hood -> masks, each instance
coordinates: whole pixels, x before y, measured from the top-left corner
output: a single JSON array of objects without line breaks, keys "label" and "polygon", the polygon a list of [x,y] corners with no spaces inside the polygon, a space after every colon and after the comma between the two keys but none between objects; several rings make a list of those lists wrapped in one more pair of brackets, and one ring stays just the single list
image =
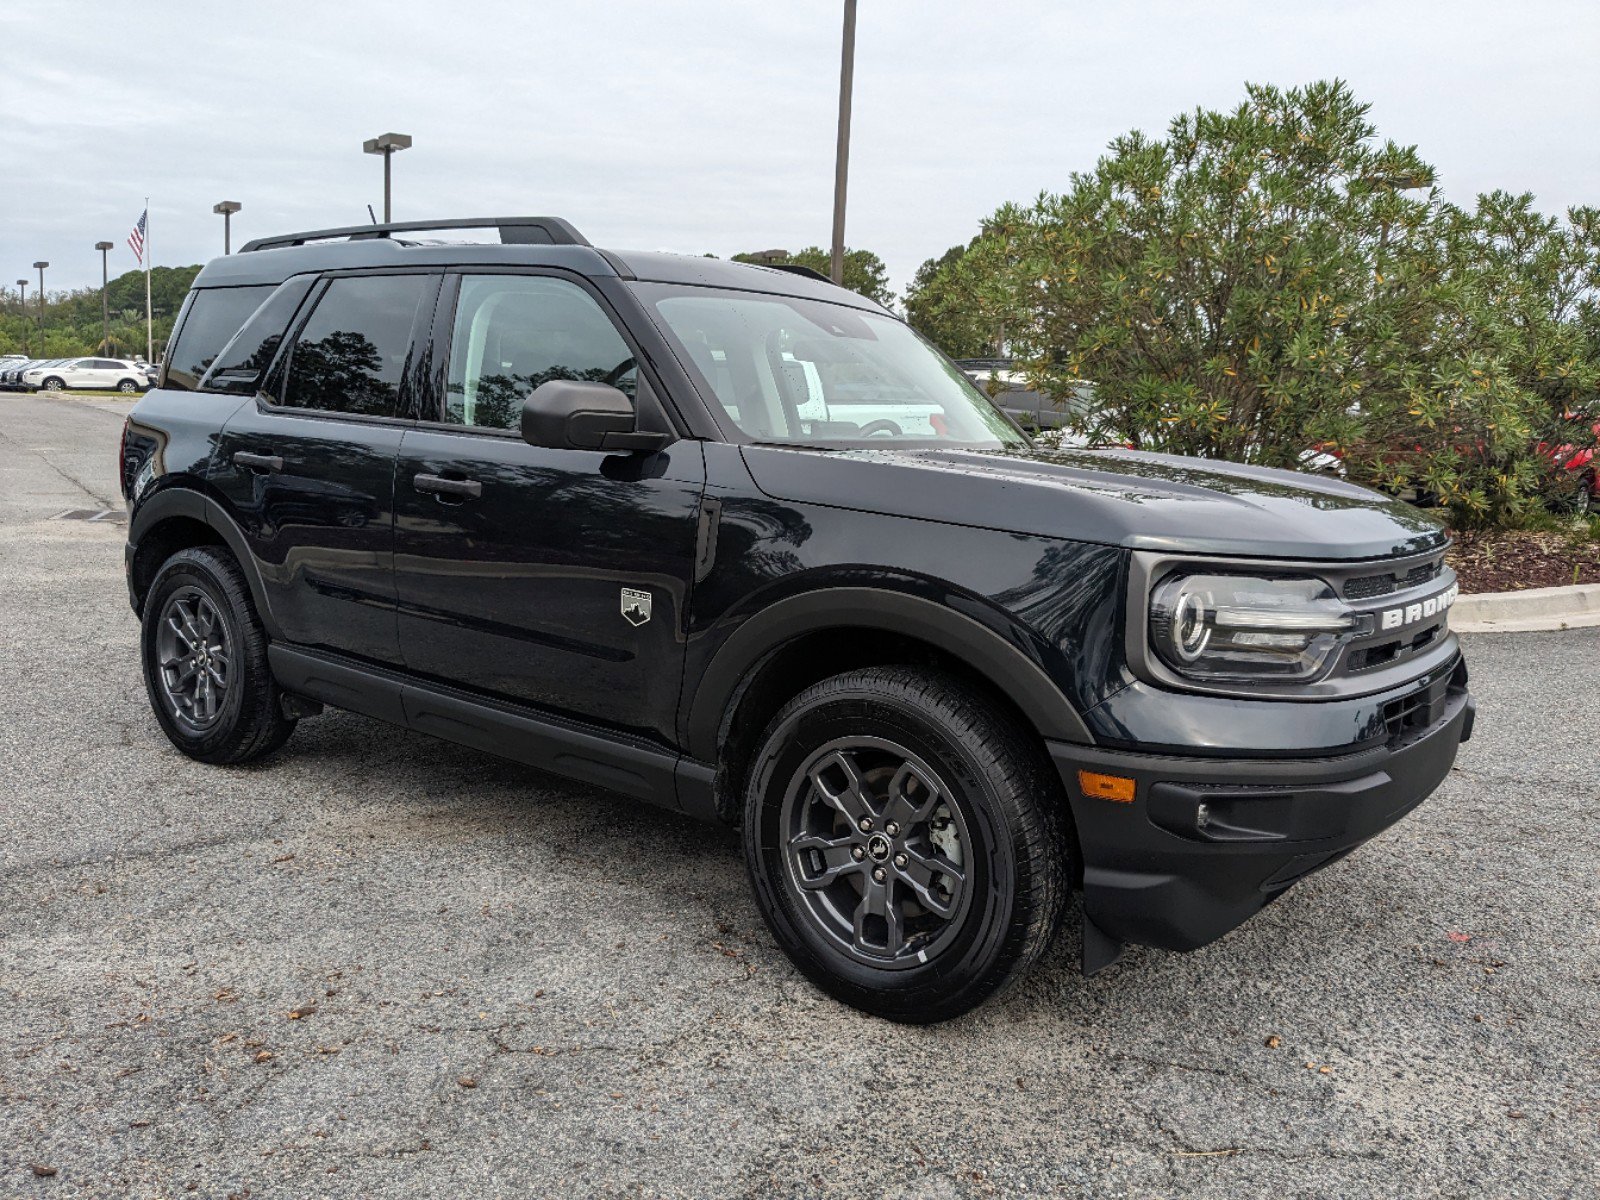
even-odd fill
[{"label": "hood", "polygon": [[1225,462],[1121,450],[1000,450],[890,449],[823,450],[746,445],[741,450],[757,487],[774,499],[833,506],[955,524],[1167,552],[1289,558],[1358,559],[1407,555],[1442,546],[1448,539],[1439,521],[1410,505],[1337,479]]}]

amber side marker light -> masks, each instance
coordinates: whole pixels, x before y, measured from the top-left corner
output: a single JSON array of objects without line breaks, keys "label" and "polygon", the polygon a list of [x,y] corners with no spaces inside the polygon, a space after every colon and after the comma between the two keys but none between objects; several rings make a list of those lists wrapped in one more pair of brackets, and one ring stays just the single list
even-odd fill
[{"label": "amber side marker light", "polygon": [[1097,798],[1123,803],[1132,803],[1135,798],[1135,780],[1128,778],[1080,770],[1077,775],[1080,787],[1086,797]]}]

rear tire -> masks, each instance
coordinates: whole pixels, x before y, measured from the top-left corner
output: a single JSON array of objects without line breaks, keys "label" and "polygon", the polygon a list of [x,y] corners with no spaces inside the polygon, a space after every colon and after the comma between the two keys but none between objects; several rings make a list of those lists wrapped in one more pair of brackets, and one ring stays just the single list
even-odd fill
[{"label": "rear tire", "polygon": [[139,390],[138,384],[133,380],[129,379],[124,379],[118,385],[117,390],[122,393],[127,394],[137,393]]},{"label": "rear tire", "polygon": [[954,677],[921,669],[882,666],[840,675],[808,688],[783,708],[768,726],[753,761],[745,801],[743,835],[746,861],[759,906],[777,942],[809,979],[844,1003],[891,1020],[922,1025],[956,1017],[997,996],[1023,975],[1049,945],[1070,889],[1072,850],[1063,826],[1065,800],[1041,753],[995,712],[986,697]]},{"label": "rear tire", "polygon": [[162,565],[144,599],[141,651],[147,693],[158,722],[171,742],[188,757],[212,764],[239,764],[263,757],[284,745],[296,724],[283,713],[282,694],[267,664],[267,640],[239,565],[224,549],[204,545],[177,552]]}]

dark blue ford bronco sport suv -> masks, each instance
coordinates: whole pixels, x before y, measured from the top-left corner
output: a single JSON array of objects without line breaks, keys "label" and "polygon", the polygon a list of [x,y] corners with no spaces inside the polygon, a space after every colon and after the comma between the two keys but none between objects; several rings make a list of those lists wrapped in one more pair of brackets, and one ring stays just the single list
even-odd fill
[{"label": "dark blue ford bronco sport suv", "polygon": [[[1085,972],[1106,966],[1131,942],[1183,951],[1206,944],[1407,813],[1440,784],[1473,723],[1465,666],[1447,618],[1456,589],[1441,528],[1411,507],[1337,480],[1146,453],[1037,449],[954,365],[881,307],[807,272],[595,248],[559,218],[499,218],[325,230],[257,241],[203,269],[179,319],[159,383],[134,409],[123,436],[122,485],[130,510],[127,574],[154,715],[179,750],[206,763],[236,764],[274,753],[302,720],[333,704],[741,830],[755,897],[778,943],[814,982],[848,1003],[898,1021],[936,1022],[992,998],[1037,960],[1079,890]],[[446,244],[422,234],[494,230],[489,244]]]}]

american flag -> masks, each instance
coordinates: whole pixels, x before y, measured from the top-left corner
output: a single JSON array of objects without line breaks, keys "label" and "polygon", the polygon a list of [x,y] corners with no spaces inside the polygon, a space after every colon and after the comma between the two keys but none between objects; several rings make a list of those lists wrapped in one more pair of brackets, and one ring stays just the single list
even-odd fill
[{"label": "american flag", "polygon": [[142,264],[147,224],[148,210],[146,209],[142,214],[129,236],[127,241],[135,254],[138,261]]}]

